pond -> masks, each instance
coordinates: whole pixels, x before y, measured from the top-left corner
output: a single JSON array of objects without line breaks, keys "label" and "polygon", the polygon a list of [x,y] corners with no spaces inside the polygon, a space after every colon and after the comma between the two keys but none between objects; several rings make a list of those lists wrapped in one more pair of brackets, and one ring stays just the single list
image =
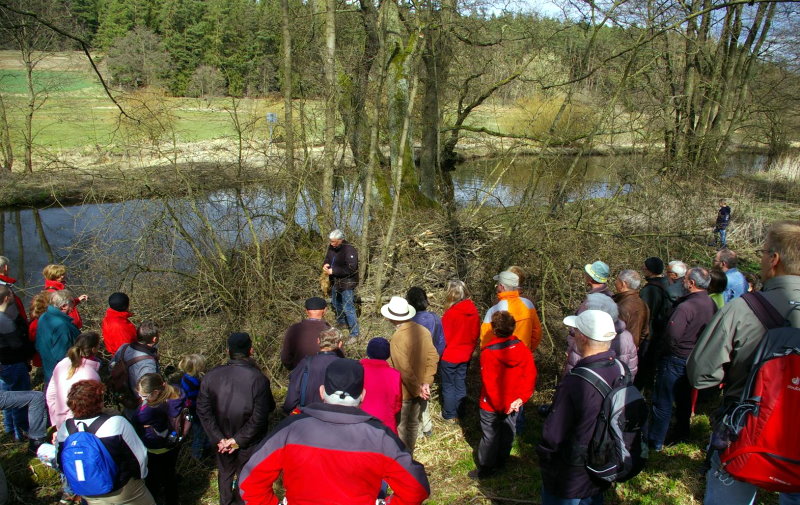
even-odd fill
[{"label": "pond", "polygon": [[[159,236],[156,230],[163,229],[163,224],[177,221],[187,234],[200,235],[209,226],[213,227],[226,247],[249,242],[252,236],[270,237],[284,228],[285,194],[270,188],[251,188],[246,190],[222,189],[192,200],[184,198],[167,201],[156,199],[20,210],[0,211],[0,252],[10,260],[10,275],[18,279],[17,289],[28,301],[43,285],[41,270],[47,263],[64,262],[69,266],[78,262],[85,247],[102,247],[118,256],[121,270],[145,241],[176,265],[191,255],[187,245],[175,237]],[[526,200],[546,202],[554,187],[564,179],[575,158],[569,157],[513,157],[508,159],[481,159],[463,163],[453,174],[456,199],[460,206],[511,206]],[[579,159],[572,172],[574,178],[569,181],[567,198],[603,198],[620,192],[624,193],[634,189],[627,181],[629,167],[641,167],[644,162],[640,156],[592,156]],[[347,222],[352,229],[359,229],[361,221],[361,197],[355,181],[341,180],[337,187],[335,213],[339,222]],[[740,154],[733,157],[723,172],[727,175],[764,170],[766,158],[762,155]],[[316,208],[308,193],[302,193],[299,198],[295,220],[302,226],[313,225]],[[69,278],[69,285],[80,291],[80,278]]]}]

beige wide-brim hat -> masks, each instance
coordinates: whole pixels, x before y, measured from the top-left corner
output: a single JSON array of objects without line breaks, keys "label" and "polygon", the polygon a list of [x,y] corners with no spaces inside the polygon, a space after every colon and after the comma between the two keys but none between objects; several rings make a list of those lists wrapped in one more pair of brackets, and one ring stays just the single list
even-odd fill
[{"label": "beige wide-brim hat", "polygon": [[386,318],[395,321],[404,321],[409,320],[415,316],[416,310],[412,306],[408,304],[407,300],[399,296],[394,296],[389,300],[391,301],[381,307],[381,314]]}]

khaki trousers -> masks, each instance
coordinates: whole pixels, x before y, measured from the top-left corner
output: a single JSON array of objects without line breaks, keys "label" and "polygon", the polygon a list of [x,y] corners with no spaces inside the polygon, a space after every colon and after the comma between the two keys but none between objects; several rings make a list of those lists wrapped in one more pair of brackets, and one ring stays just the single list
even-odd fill
[{"label": "khaki trousers", "polygon": [[94,497],[83,497],[89,505],[155,505],[155,501],[145,485],[144,481],[140,479],[131,479],[119,490],[110,494]]}]

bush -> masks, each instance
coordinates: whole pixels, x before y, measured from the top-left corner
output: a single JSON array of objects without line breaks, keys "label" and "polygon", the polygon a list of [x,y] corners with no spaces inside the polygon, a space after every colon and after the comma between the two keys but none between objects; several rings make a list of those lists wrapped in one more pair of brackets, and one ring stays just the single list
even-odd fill
[{"label": "bush", "polygon": [[212,66],[206,65],[200,65],[193,73],[186,90],[186,96],[193,97],[205,97],[224,96],[226,84],[225,79],[221,71]]},{"label": "bush", "polygon": [[137,27],[115,41],[109,50],[107,62],[112,78],[112,83],[131,89],[149,86],[157,84],[170,68],[170,58],[161,41],[160,37],[145,27]]}]

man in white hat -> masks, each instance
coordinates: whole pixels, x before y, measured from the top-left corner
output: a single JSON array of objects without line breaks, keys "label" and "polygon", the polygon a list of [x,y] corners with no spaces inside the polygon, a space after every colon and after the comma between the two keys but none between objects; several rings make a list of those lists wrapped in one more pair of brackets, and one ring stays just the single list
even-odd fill
[{"label": "man in white hat", "polygon": [[[537,448],[542,476],[542,505],[560,504],[572,500],[594,504],[602,502],[602,494],[611,485],[592,478],[583,464],[575,464],[572,457],[574,448],[588,446],[604,399],[601,393],[591,384],[577,375],[567,374],[557,388],[551,411],[543,426],[542,440]],[[603,311],[590,309],[564,319],[564,324],[574,329],[574,336],[578,351],[582,357],[575,367],[589,367],[611,385],[620,375],[611,344],[616,335],[614,323],[610,315]]]},{"label": "man in white hat", "polygon": [[390,301],[381,307],[381,314],[395,326],[395,331],[390,340],[390,365],[401,373],[403,399],[398,428],[398,436],[405,444],[408,450],[413,454],[418,433],[420,412],[423,402],[430,398],[430,385],[433,381],[438,364],[439,356],[433,344],[430,332],[423,326],[410,320],[417,312],[403,297],[393,296]]},{"label": "man in white hat", "polygon": [[496,290],[498,302],[487,311],[482,322],[480,333],[481,348],[485,347],[490,341],[496,338],[491,326],[492,315],[501,311],[507,311],[514,317],[516,325],[515,336],[521,341],[533,352],[540,342],[542,333],[540,320],[533,302],[526,298],[521,297],[519,291],[519,276],[510,270],[506,270],[493,277],[496,282]]}]

